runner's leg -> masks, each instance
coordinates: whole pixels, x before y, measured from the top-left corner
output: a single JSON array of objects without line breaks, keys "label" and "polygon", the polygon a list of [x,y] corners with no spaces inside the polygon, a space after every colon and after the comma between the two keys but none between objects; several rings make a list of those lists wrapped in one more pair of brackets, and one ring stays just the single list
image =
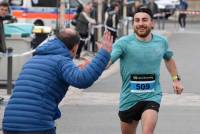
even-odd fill
[{"label": "runner's leg", "polygon": [[131,123],[121,122],[121,130],[122,134],[136,134],[137,124],[138,126],[138,121],[134,121]]},{"label": "runner's leg", "polygon": [[158,119],[158,112],[154,110],[150,109],[148,109],[144,111],[141,118],[142,130],[142,134],[153,134],[156,124],[156,123]]}]

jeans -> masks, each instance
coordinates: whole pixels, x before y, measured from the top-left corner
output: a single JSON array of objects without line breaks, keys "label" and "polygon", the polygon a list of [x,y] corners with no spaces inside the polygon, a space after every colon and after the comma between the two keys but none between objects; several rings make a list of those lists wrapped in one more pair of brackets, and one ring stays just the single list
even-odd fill
[{"label": "jeans", "polygon": [[186,19],[187,15],[184,13],[180,13],[179,16],[178,20],[181,28],[185,28],[186,26]]}]

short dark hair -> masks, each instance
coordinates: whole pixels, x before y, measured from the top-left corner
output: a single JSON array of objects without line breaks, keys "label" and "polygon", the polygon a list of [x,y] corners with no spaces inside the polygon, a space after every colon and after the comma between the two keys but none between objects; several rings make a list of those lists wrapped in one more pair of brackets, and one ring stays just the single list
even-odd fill
[{"label": "short dark hair", "polygon": [[68,33],[66,34],[64,30],[62,30],[57,34],[57,38],[62,41],[69,50],[73,49],[75,45],[79,44],[80,40],[80,36],[79,36],[78,32],[72,33]]},{"label": "short dark hair", "polygon": [[2,2],[1,1],[0,6],[7,7],[9,8],[9,4],[6,2]]},{"label": "short dark hair", "polygon": [[110,6],[111,10],[113,10],[116,8],[114,7],[120,7],[120,4],[119,3],[115,1],[116,2],[111,3],[111,8]]},{"label": "short dark hair", "polygon": [[136,13],[141,13],[139,12],[147,13],[153,20],[153,14],[151,10],[145,6],[139,6],[141,7],[137,8],[133,15],[133,19]]}]

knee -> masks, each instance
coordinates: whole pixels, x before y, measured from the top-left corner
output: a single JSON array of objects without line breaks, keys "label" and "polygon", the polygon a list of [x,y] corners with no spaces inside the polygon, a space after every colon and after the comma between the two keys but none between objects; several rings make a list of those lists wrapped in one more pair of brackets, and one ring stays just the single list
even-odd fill
[{"label": "knee", "polygon": [[153,129],[147,128],[145,129],[143,129],[143,134],[153,134]]},{"label": "knee", "polygon": [[125,128],[121,128],[121,130],[122,134],[132,134],[132,130]]}]

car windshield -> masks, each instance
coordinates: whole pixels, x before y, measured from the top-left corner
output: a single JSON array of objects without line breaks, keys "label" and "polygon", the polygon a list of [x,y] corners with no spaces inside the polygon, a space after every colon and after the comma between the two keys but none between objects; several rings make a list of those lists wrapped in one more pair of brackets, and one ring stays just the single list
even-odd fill
[{"label": "car windshield", "polygon": [[9,4],[12,6],[22,6],[23,4],[23,0],[9,0]]},{"label": "car windshield", "polygon": [[179,0],[155,0],[155,2],[158,6],[159,8],[163,9],[164,8],[171,7],[175,8],[177,4],[178,5],[179,4]]},{"label": "car windshield", "polygon": [[[32,0],[32,6],[35,7],[54,7],[59,6],[57,4],[57,0]],[[58,0],[58,2],[59,2],[59,1]]]}]

